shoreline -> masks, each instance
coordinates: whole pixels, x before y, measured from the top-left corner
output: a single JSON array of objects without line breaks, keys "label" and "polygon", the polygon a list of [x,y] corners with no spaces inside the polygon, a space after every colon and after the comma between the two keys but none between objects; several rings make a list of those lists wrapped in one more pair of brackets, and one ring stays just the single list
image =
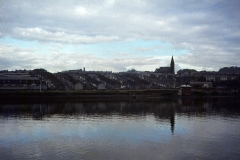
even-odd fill
[{"label": "shoreline", "polygon": [[72,91],[44,91],[40,92],[34,91],[20,91],[14,90],[0,91],[0,101],[4,103],[5,102],[21,102],[25,103],[34,102],[64,102],[71,101],[75,102],[98,101],[107,101],[111,102],[118,101],[161,101],[161,99],[177,99],[181,98],[186,99],[186,98],[190,99],[203,98],[231,98],[240,97],[238,93],[238,95],[229,94],[229,95],[224,94],[212,95],[211,94],[207,95],[202,93],[197,95],[193,94],[188,96],[181,96],[177,95],[176,89],[172,89],[168,90],[110,90],[101,90],[103,91],[95,90]]}]

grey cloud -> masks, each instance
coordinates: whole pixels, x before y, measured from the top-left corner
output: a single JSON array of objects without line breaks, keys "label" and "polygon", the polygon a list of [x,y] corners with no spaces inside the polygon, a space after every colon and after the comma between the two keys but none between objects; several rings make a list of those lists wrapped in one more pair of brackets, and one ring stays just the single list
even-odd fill
[{"label": "grey cloud", "polygon": [[12,70],[19,69],[32,69],[37,66],[41,64],[40,60],[38,59],[42,59],[44,62],[45,58],[41,55],[38,55],[34,54],[35,50],[33,49],[24,49],[11,45],[5,45],[1,43],[0,44],[0,68],[3,69],[8,69]]},{"label": "grey cloud", "polygon": [[25,39],[30,40],[49,41],[64,43],[80,44],[85,43],[101,43],[110,41],[114,41],[119,40],[119,37],[113,36],[105,36],[99,35],[95,36],[77,35],[70,35],[63,32],[51,32],[44,30],[41,28],[16,28],[12,31],[14,32],[14,36]]},{"label": "grey cloud", "polygon": [[[95,69],[93,70],[97,70],[100,68],[97,66],[101,66],[106,69],[104,70],[122,71],[123,71],[129,68],[134,68],[138,70],[141,70],[141,67],[146,67],[152,64],[158,64],[160,60],[161,59],[156,59],[152,57],[144,57],[144,62],[142,57],[138,57],[136,58],[126,58],[108,59],[103,59],[99,60],[99,59],[92,60],[92,61],[94,65],[95,66],[91,66]],[[154,69],[156,68],[151,68]],[[155,67],[157,67],[156,65]]]},{"label": "grey cloud", "polygon": [[[184,1],[164,1],[166,0],[154,1],[143,0],[135,1],[120,0],[112,1],[72,1],[68,2],[59,0],[57,4],[55,1],[25,1],[23,2],[11,0],[12,1],[0,1],[1,24],[0,37],[6,35],[22,39],[46,41],[61,43],[96,43],[132,39],[158,40],[171,43],[173,48],[178,49],[186,49],[190,53],[179,57],[179,63],[186,63],[190,65],[199,67],[203,65],[217,69],[221,67],[237,64],[240,57],[238,45],[240,41],[239,27],[240,25],[240,1],[226,1],[214,0],[194,1],[190,0]],[[236,58],[232,58],[231,53]],[[217,59],[213,57],[221,57]]]},{"label": "grey cloud", "polygon": [[0,38],[4,36],[4,35],[0,30]]},{"label": "grey cloud", "polygon": [[[15,70],[16,69],[25,69],[44,68],[52,72],[55,72],[64,70],[77,69],[85,67],[89,70],[100,70],[105,71],[103,70],[112,71],[123,71],[128,69],[126,68],[133,68],[138,69],[142,67],[148,67],[153,64],[158,64],[163,60],[152,57],[145,57],[143,62],[143,57],[129,58],[123,57],[111,59],[99,57],[91,54],[81,53],[68,53],[60,52],[57,50],[52,50],[50,55],[45,55],[36,51],[35,49],[27,48],[29,49],[24,48],[20,48],[16,46],[12,45],[6,45],[0,43],[0,68],[3,69]],[[158,66],[153,66],[153,70]]]}]

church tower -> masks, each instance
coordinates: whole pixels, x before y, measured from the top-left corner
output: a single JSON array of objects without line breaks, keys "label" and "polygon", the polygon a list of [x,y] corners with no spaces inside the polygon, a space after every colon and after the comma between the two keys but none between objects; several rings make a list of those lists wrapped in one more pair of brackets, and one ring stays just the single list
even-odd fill
[{"label": "church tower", "polygon": [[170,73],[175,74],[175,65],[173,57],[173,55],[171,60],[170,67]]}]

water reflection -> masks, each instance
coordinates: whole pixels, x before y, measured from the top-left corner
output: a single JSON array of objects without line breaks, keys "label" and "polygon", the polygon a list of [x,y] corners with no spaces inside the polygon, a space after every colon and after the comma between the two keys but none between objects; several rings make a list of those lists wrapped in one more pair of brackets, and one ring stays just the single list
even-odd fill
[{"label": "water reflection", "polygon": [[237,159],[240,155],[239,145],[240,141],[240,116],[240,104],[239,99],[230,98],[214,99],[184,99],[170,99],[150,100],[146,102],[131,101],[123,102],[88,102],[66,103],[58,103],[0,104],[0,155],[1,159],[104,159]]},{"label": "water reflection", "polygon": [[174,134],[175,123],[175,119],[176,113],[179,115],[196,116],[217,115],[215,114],[226,115],[231,115],[231,117],[238,116],[240,115],[240,105],[239,100],[234,98],[224,99],[194,99],[184,98],[182,99],[171,99],[163,100],[156,102],[155,101],[146,103],[147,102],[137,102],[133,101],[127,102],[85,102],[63,103],[44,103],[22,104],[0,104],[0,118],[4,119],[10,117],[27,118],[31,118],[35,120],[42,120],[47,117],[50,118],[55,115],[59,115],[63,116],[70,118],[75,118],[79,116],[91,117],[92,116],[110,116],[114,115],[123,116],[133,116],[137,117],[142,116],[153,115],[156,121],[169,120],[169,123],[172,134]]}]

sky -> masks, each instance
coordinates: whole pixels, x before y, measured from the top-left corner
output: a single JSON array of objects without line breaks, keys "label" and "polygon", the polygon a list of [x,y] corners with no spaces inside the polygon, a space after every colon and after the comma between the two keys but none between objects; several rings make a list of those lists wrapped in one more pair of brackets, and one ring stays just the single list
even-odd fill
[{"label": "sky", "polygon": [[38,0],[34,1],[30,0],[0,0],[0,70],[32,69],[39,68],[43,68],[51,72],[85,68],[88,71],[111,71],[116,72],[129,70],[133,68],[140,71],[152,71],[161,66],[170,66],[170,60],[173,55],[175,64],[175,72],[181,69],[195,69],[199,71],[205,70],[210,71],[218,71],[221,67],[239,66],[240,58],[240,1],[236,0],[135,0],[60,0]]}]

